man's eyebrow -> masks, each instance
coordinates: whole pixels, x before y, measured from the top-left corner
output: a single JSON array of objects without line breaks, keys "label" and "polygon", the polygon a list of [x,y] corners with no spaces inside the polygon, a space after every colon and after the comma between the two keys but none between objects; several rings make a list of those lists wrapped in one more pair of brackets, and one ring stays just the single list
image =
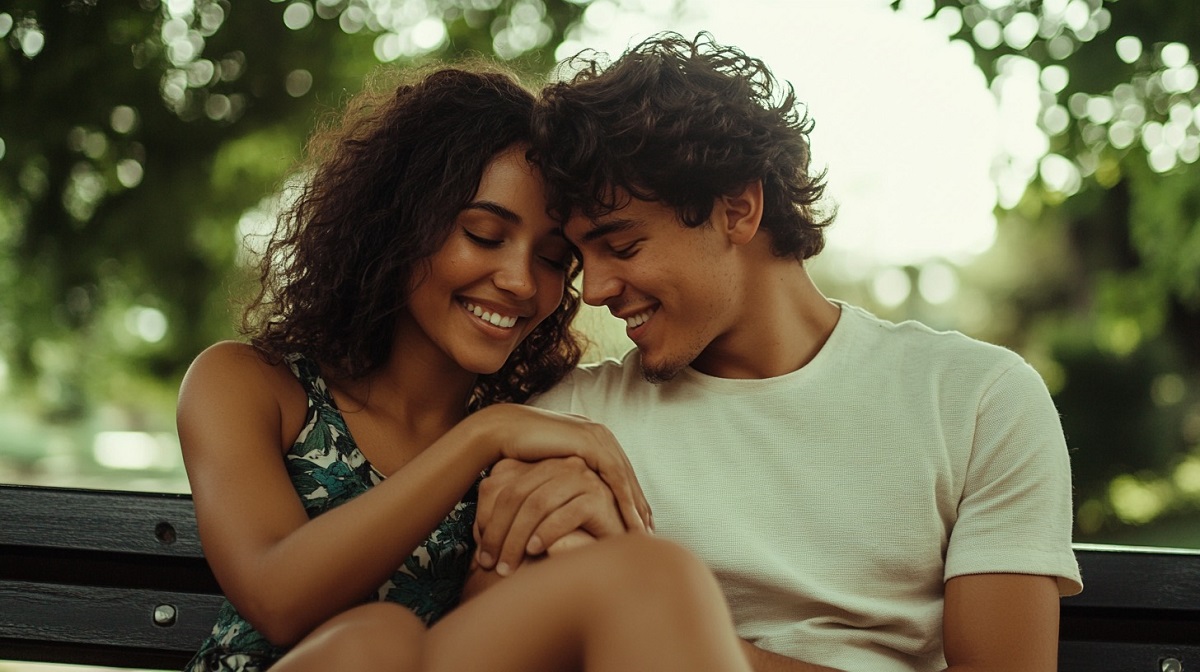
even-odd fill
[{"label": "man's eyebrow", "polygon": [[481,200],[468,203],[462,210],[481,210],[492,214],[510,223],[519,224],[522,222],[522,218],[516,213],[500,204],[492,201]]},{"label": "man's eyebrow", "polygon": [[589,243],[614,233],[630,230],[641,226],[640,220],[626,219],[615,219],[601,224],[596,224],[582,236],[582,243]]}]

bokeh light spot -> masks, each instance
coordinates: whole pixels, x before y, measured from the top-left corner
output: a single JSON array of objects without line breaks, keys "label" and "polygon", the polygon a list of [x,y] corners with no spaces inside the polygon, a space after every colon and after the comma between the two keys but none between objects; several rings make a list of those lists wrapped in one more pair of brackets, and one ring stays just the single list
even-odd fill
[{"label": "bokeh light spot", "polygon": [[1048,108],[1043,112],[1041,121],[1044,129],[1051,135],[1058,135],[1066,131],[1069,126],[1070,120],[1067,109],[1060,105],[1055,105]]},{"label": "bokeh light spot", "polygon": [[176,18],[192,17],[195,7],[194,0],[168,0],[164,4],[169,16]]},{"label": "bokeh light spot", "polygon": [[373,45],[373,50],[377,60],[384,63],[393,61],[399,58],[402,53],[402,47],[399,36],[394,33],[386,33],[377,37]]},{"label": "bokeh light spot", "polygon": [[1109,142],[1115,149],[1124,149],[1132,145],[1136,138],[1136,127],[1129,123],[1123,120],[1117,122],[1110,126],[1108,132]]},{"label": "bokeh light spot", "polygon": [[955,35],[963,28],[963,20],[961,10],[955,7],[947,6],[937,11],[934,17],[934,21],[945,35]]},{"label": "bokeh light spot", "polygon": [[1147,161],[1151,169],[1158,173],[1164,173],[1169,171],[1177,165],[1178,154],[1174,149],[1165,143],[1154,148],[1147,156]]},{"label": "bokeh light spot", "polygon": [[1118,356],[1125,356],[1133,352],[1141,343],[1143,335],[1141,327],[1136,320],[1129,318],[1119,318],[1099,326],[1099,333],[1098,346]]},{"label": "bokeh light spot", "polygon": [[1190,456],[1180,463],[1175,469],[1173,473],[1172,479],[1179,490],[1189,495],[1195,495],[1200,494],[1200,457]]},{"label": "bokeh light spot", "polygon": [[1072,195],[1078,191],[1082,184],[1080,172],[1074,162],[1058,154],[1048,154],[1039,162],[1039,173],[1043,183],[1048,190],[1068,196]]},{"label": "bokeh light spot", "polygon": [[216,73],[216,67],[214,63],[207,59],[201,59],[187,65],[186,69],[189,88],[199,88],[207,86],[213,79]]},{"label": "bokeh light spot", "polygon": [[23,32],[20,39],[21,50],[27,58],[33,58],[39,54],[43,49],[45,45],[45,36],[43,32],[36,27],[32,27]]},{"label": "bokeh light spot", "polygon": [[1168,499],[1161,486],[1153,483],[1145,483],[1131,475],[1120,475],[1112,481],[1109,488],[1109,497],[1113,510],[1122,521],[1132,524],[1144,524],[1156,518],[1164,509]]},{"label": "bokeh light spot", "polygon": [[583,19],[592,29],[604,29],[611,25],[617,12],[617,6],[609,0],[597,0],[585,8]]},{"label": "bokeh light spot", "polygon": [[292,30],[299,30],[308,26],[311,22],[314,16],[314,10],[311,4],[303,0],[299,0],[290,4],[285,10],[283,14],[283,21],[286,27]]},{"label": "bokeh light spot", "polygon": [[1187,389],[1183,377],[1177,373],[1166,373],[1156,377],[1151,386],[1151,397],[1154,403],[1159,406],[1169,406],[1177,404],[1184,399]]},{"label": "bokeh light spot", "polygon": [[1179,159],[1184,162],[1190,164],[1200,160],[1200,138],[1189,135],[1183,144],[1178,150]]},{"label": "bokeh light spot", "polygon": [[1115,112],[1113,101],[1105,96],[1093,96],[1088,100],[1086,108],[1086,114],[1089,120],[1097,124],[1106,124],[1113,119]]},{"label": "bokeh light spot", "polygon": [[1031,12],[1020,12],[1013,16],[1005,26],[1003,30],[1003,37],[1005,44],[1015,50],[1022,50],[1028,47],[1038,33],[1039,23],[1037,19]]},{"label": "bokeh light spot", "polygon": [[1164,66],[1168,68],[1180,68],[1187,64],[1190,56],[1188,47],[1182,43],[1172,42],[1163,46],[1160,52],[1160,58]]},{"label": "bokeh light spot", "polygon": [[424,52],[431,52],[444,44],[448,36],[443,21],[435,17],[427,17],[415,25],[412,30],[412,39],[414,46]]},{"label": "bokeh light spot", "polygon": [[127,134],[134,130],[138,120],[137,113],[135,109],[129,106],[122,105],[113,108],[110,117],[110,124],[113,130],[120,134]]},{"label": "bokeh light spot", "polygon": [[116,172],[118,180],[125,188],[133,188],[139,185],[143,178],[144,174],[144,170],[141,163],[133,159],[126,159],[119,162],[116,167]]},{"label": "bokeh light spot", "polygon": [[312,74],[308,70],[302,69],[297,69],[290,72],[287,76],[285,82],[285,87],[288,94],[292,97],[298,98],[308,93],[311,89],[313,82]]},{"label": "bokeh light spot", "polygon": [[184,38],[188,31],[188,24],[182,18],[173,18],[163,23],[160,33],[161,38],[164,44],[169,44],[173,42]]},{"label": "bokeh light spot", "polygon": [[959,286],[957,275],[952,267],[946,264],[937,262],[932,262],[923,266],[918,277],[918,290],[923,299],[932,304],[937,305],[947,303],[957,294]]},{"label": "bokeh light spot", "polygon": [[1000,24],[994,20],[990,19],[986,19],[976,24],[972,31],[972,35],[977,45],[984,49],[994,49],[1000,45],[1003,39],[1002,30]]},{"label": "bokeh light spot", "polygon": [[221,94],[210,95],[205,102],[205,113],[208,118],[215,121],[225,120],[228,119],[232,111],[232,105],[229,97]]},{"label": "bokeh light spot", "polygon": [[1182,66],[1168,69],[1162,73],[1163,88],[1167,91],[1173,93],[1187,93],[1195,89],[1200,80],[1200,74],[1195,65],[1189,63]]},{"label": "bokeh light spot", "polygon": [[1053,58],[1057,60],[1062,60],[1073,54],[1075,47],[1075,42],[1068,36],[1064,34],[1055,37],[1046,43],[1047,53]]},{"label": "bokeh light spot", "polygon": [[1119,58],[1125,63],[1132,64],[1141,57],[1143,49],[1142,44],[1140,39],[1134,36],[1124,36],[1117,40],[1115,46],[1116,52]]},{"label": "bokeh light spot", "polygon": [[897,307],[907,300],[912,290],[912,281],[903,268],[889,267],[880,270],[873,278],[871,284],[871,292],[876,301],[885,306],[891,308]]},{"label": "bokeh light spot", "polygon": [[1064,67],[1060,65],[1050,65],[1042,69],[1039,79],[1042,86],[1046,91],[1056,94],[1060,92],[1066,87],[1069,82],[1069,71]]},{"label": "bokeh light spot", "polygon": [[126,311],[125,318],[125,327],[132,334],[149,343],[157,343],[163,340],[168,330],[168,321],[164,313],[156,308],[145,306],[133,306]]},{"label": "bokeh light spot", "polygon": [[1092,11],[1087,0],[1071,0],[1068,4],[1063,14],[1064,21],[1071,30],[1077,33],[1081,32],[1087,27],[1092,15]]},{"label": "bokeh light spot", "polygon": [[365,25],[366,19],[366,11],[363,7],[356,5],[352,5],[342,12],[339,18],[339,26],[346,34],[354,34],[362,30]]},{"label": "bokeh light spot", "polygon": [[107,152],[108,146],[108,140],[105,134],[100,132],[91,132],[84,134],[81,146],[81,151],[90,158],[97,159],[103,156]]}]

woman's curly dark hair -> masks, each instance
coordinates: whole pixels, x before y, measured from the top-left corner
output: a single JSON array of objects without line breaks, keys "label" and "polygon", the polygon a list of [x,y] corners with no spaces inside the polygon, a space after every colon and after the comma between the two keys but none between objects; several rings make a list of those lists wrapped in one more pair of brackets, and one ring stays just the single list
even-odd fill
[{"label": "woman's curly dark hair", "polygon": [[762,226],[770,232],[775,255],[804,260],[822,251],[825,228],[834,218],[818,212],[816,205],[824,193],[824,173],[809,175],[811,119],[799,113],[792,85],[778,82],[765,64],[735,48],[716,44],[706,31],[692,40],[668,31],[644,40],[607,66],[597,53],[586,51],[567,60],[563,66],[577,73],[568,81],[546,85],[534,115],[534,155],[547,179],[552,212],[564,219],[577,210],[592,219],[622,207],[624,195],[671,205],[685,224],[694,227],[708,221],[716,196],[732,194],[761,178],[765,201]]},{"label": "woman's curly dark hair", "polygon": [[[475,194],[486,165],[503,150],[530,141],[533,95],[511,75],[494,65],[478,63],[468,69],[444,67],[405,73],[383,70],[369,78],[363,92],[350,99],[342,113],[319,124],[309,141],[301,172],[303,180],[279,220],[258,266],[259,289],[242,314],[242,333],[272,362],[297,351],[317,361],[332,379],[356,379],[378,370],[390,356],[400,314],[405,310],[413,280],[428,271],[429,259],[447,239],[457,215]],[[577,364],[582,350],[578,335],[569,327],[580,301],[570,281],[580,272],[577,263],[570,268],[561,305],[522,342],[498,372],[479,377],[467,407],[473,410],[495,402],[521,402],[553,385]]]}]

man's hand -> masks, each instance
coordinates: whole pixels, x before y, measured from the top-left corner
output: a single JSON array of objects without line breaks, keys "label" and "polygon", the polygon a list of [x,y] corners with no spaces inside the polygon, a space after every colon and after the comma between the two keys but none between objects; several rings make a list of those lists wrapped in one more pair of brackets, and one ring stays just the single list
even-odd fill
[{"label": "man's hand", "polygon": [[[510,459],[500,460],[480,485],[476,519],[477,561],[483,569],[495,569],[499,575],[508,576],[527,556],[538,556],[550,549],[557,549],[572,545],[580,536],[565,537],[578,530],[598,539],[626,531],[615,497],[603,480],[578,457],[548,459],[530,463]],[[555,546],[561,539],[566,543]]]}]

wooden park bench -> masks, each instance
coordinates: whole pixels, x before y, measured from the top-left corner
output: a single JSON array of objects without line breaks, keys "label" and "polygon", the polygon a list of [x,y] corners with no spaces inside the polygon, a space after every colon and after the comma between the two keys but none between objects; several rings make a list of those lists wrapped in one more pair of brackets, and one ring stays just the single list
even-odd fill
[{"label": "wooden park bench", "polygon": [[[0,660],[21,660],[158,669],[181,669],[210,629],[223,598],[201,552],[191,499],[182,495],[0,485]],[[1063,672],[1200,672],[1200,551],[1076,545],[1086,591],[1062,601],[1059,669]]]}]

